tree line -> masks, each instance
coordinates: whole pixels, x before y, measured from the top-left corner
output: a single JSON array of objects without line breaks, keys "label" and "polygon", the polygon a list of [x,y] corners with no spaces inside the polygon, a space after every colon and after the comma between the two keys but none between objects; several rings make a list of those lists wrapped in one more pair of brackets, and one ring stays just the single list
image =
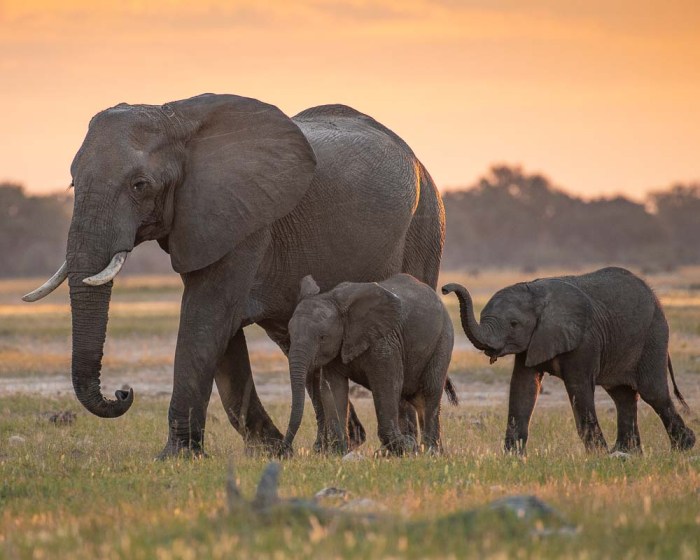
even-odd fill
[{"label": "tree line", "polygon": [[[554,185],[542,174],[527,174],[519,166],[493,166],[486,175],[467,188],[443,193],[448,227],[442,268],[474,271],[481,267],[516,267],[533,271],[542,266],[576,267],[605,263],[638,266],[648,272],[671,269],[679,265],[700,264],[700,184],[676,184],[667,189],[651,193],[642,204],[620,196],[587,200],[569,194]],[[72,192],[42,196],[28,195],[20,184],[0,183],[0,277],[43,276],[54,272],[63,260],[73,203]],[[152,242],[138,248],[127,262],[125,273],[160,273],[170,271],[169,258]]]},{"label": "tree line", "polygon": [[637,266],[648,272],[668,270],[681,265],[700,264],[700,183],[671,185],[668,189],[650,193],[642,203],[620,196],[587,200],[569,194],[552,184],[548,178],[540,174],[527,174],[519,167],[495,166],[475,184],[465,189],[443,193],[446,215],[447,229],[443,268],[473,270],[479,267],[516,267],[535,270],[541,266],[563,266],[575,268],[593,264],[615,264]]}]

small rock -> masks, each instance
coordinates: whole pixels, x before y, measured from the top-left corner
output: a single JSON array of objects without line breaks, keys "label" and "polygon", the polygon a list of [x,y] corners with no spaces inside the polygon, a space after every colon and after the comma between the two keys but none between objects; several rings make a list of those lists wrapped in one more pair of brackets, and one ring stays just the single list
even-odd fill
[{"label": "small rock", "polygon": [[617,450],[609,454],[610,457],[615,458],[619,458],[625,460],[631,457],[632,456],[628,453]]},{"label": "small rock", "polygon": [[314,496],[315,499],[330,498],[339,498],[346,499],[350,494],[347,490],[334,487],[326,487],[317,492]]},{"label": "small rock", "polygon": [[8,442],[12,445],[21,445],[25,443],[26,439],[23,437],[19,435],[13,435],[9,437]]},{"label": "small rock", "polygon": [[490,510],[501,511],[509,511],[513,513],[520,519],[537,518],[543,515],[558,515],[553,508],[535,496],[527,495],[522,496],[511,496],[492,502],[489,506]]},{"label": "small rock", "polygon": [[54,424],[59,425],[69,425],[73,424],[77,417],[76,413],[70,410],[62,411],[51,413],[47,415],[48,421]]},{"label": "small rock", "polygon": [[349,501],[342,505],[339,509],[356,513],[365,513],[381,511],[386,511],[386,506],[369,498],[359,498]]},{"label": "small rock", "polygon": [[545,537],[554,535],[573,536],[579,533],[579,527],[568,522],[563,515],[551,506],[533,495],[521,495],[519,496],[511,496],[492,502],[487,508],[500,514],[513,513],[519,521],[533,524],[530,534],[534,536]]},{"label": "small rock", "polygon": [[351,451],[342,457],[342,461],[347,462],[353,462],[365,460],[365,456],[360,453],[356,451]]}]

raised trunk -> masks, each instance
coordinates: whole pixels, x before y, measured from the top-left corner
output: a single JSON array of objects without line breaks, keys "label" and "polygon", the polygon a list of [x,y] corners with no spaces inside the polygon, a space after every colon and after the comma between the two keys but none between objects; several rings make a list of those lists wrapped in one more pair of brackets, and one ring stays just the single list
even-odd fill
[{"label": "raised trunk", "polygon": [[478,349],[483,351],[488,349],[488,345],[484,342],[486,338],[483,329],[476,320],[474,313],[472,299],[467,289],[459,284],[449,284],[442,287],[442,293],[446,294],[453,292],[457,295],[460,305],[460,316],[463,329],[470,342]]},{"label": "raised trunk", "polygon": [[311,364],[311,353],[302,349],[297,346],[292,346],[289,353],[290,375],[290,379],[292,394],[292,405],[288,427],[284,441],[285,446],[290,447],[300,426],[303,416],[305,401],[306,378]]},{"label": "raised trunk", "polygon": [[116,400],[108,400],[102,394],[100,386],[100,376],[111,292],[113,282],[97,287],[87,286],[81,281],[90,274],[71,274],[69,280],[72,315],[72,381],[77,398],[86,409],[99,417],[112,418],[123,415],[130,407],[133,402],[133,390],[126,391],[116,390]]}]

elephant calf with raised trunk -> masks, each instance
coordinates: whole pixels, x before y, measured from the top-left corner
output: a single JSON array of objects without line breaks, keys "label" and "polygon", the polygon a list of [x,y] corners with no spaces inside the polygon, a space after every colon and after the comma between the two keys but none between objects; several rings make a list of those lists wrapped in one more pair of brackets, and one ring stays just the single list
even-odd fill
[{"label": "elephant calf with raised trunk", "polygon": [[449,284],[441,288],[444,294],[455,292],[459,298],[462,324],[466,334],[475,347],[485,352],[492,360],[508,354],[516,354],[511,381],[508,420],[505,441],[505,450],[524,452],[531,415],[535,405],[544,371],[564,380],[573,410],[579,434],[588,450],[608,448],[594,410],[594,387],[599,384],[609,393],[617,408],[617,439],[614,450],[640,452],[641,444],[637,422],[637,402],[640,395],[661,417],[674,449],[691,449],[695,442],[695,435],[675,409],[668,387],[666,369],[670,370],[675,396],[687,407],[676,385],[668,349],[669,328],[660,304],[651,289],[639,278],[625,269],[610,267],[583,275],[540,279],[513,285],[497,292],[482,309],[480,325],[475,319],[470,294],[460,284]]},{"label": "elephant calf with raised trunk", "polygon": [[398,409],[403,398],[416,408],[424,449],[436,451],[441,449],[439,413],[442,393],[446,391],[451,401],[456,404],[456,395],[447,375],[453,344],[453,327],[446,310],[434,290],[408,274],[399,274],[379,283],[355,283],[345,282],[323,294],[311,276],[306,276],[301,283],[300,300],[289,323],[290,343],[289,360],[293,399],[289,425],[285,440],[290,447],[303,418],[305,380],[316,369],[321,368],[321,398],[334,450],[347,452],[348,378],[372,391],[378,422],[378,434],[385,451],[397,455],[416,450],[415,438],[401,431]]}]

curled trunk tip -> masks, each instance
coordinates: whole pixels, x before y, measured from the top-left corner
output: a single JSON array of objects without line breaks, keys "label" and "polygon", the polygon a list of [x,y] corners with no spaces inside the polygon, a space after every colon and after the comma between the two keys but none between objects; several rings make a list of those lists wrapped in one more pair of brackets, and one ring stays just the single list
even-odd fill
[{"label": "curled trunk tip", "polygon": [[127,412],[133,404],[134,398],[134,393],[133,389],[115,391],[115,395],[116,399],[111,400],[104,397],[98,387],[97,391],[84,391],[74,387],[79,402],[89,411],[99,417],[104,418],[116,418],[121,416]]}]

